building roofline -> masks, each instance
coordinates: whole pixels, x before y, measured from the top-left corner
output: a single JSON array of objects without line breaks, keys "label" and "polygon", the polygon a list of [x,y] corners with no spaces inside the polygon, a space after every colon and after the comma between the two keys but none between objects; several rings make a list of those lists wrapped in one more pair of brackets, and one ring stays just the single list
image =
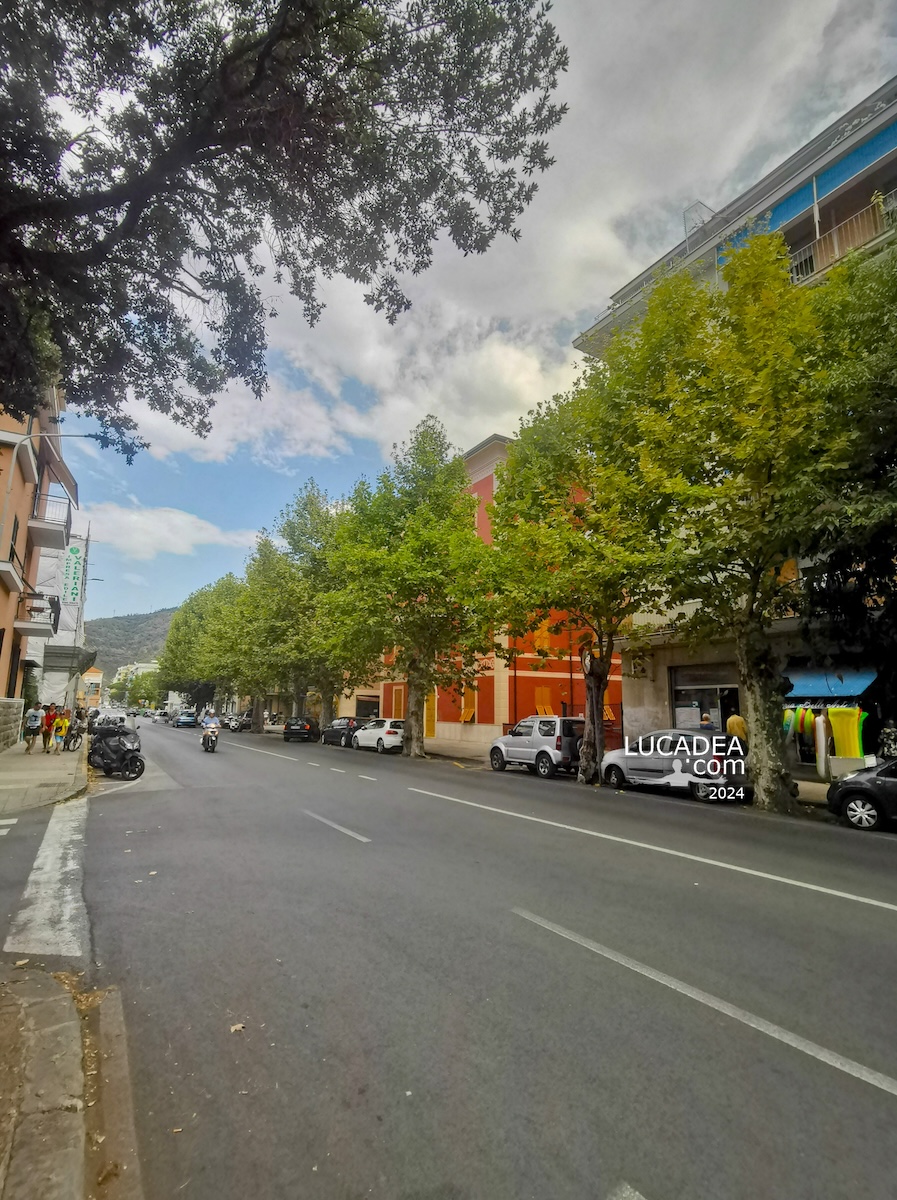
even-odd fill
[{"label": "building roofline", "polygon": [[470,449],[465,452],[462,456],[465,461],[469,459],[482,450],[491,444],[496,443],[507,445],[511,444],[515,439],[505,435],[497,433],[493,433]]}]

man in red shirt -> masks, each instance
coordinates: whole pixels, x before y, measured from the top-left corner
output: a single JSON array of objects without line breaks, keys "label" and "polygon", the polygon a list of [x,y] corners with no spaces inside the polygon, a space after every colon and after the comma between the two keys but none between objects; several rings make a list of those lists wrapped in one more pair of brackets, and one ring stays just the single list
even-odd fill
[{"label": "man in red shirt", "polygon": [[51,753],[54,727],[57,714],[55,704],[51,704],[46,708],[42,730],[43,752],[48,754]]}]

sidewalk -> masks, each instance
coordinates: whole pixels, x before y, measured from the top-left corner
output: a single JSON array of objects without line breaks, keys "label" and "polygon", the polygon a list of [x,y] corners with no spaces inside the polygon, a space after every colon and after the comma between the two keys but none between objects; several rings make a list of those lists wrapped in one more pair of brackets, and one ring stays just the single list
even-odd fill
[{"label": "sidewalk", "polygon": [[72,996],[54,977],[37,971],[19,970],[5,966],[0,967],[0,1192],[5,1200],[79,1200],[84,1195],[85,1143],[84,1081],[80,1019]]},{"label": "sidewalk", "polygon": [[82,793],[87,787],[87,737],[78,752],[62,752],[58,755],[42,753],[39,739],[31,755],[26,754],[24,740],[0,753],[0,816],[69,799]]}]

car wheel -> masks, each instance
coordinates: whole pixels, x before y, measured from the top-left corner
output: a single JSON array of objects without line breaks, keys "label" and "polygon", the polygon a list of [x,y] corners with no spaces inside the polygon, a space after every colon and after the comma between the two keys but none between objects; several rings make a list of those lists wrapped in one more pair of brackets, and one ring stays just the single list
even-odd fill
[{"label": "car wheel", "polygon": [[[341,747],[346,748],[348,744],[348,735],[344,733],[341,735],[339,743]],[[353,745],[357,746],[356,742],[357,741],[353,740]]]},{"label": "car wheel", "polygon": [[556,765],[548,754],[543,752],[537,756],[535,765],[537,774],[544,779],[550,778],[554,776],[556,772]]},{"label": "car wheel", "polygon": [[361,749],[357,735],[354,735],[352,741],[352,745],[353,749],[357,750]]},{"label": "car wheel", "polygon": [[846,796],[842,804],[841,813],[846,822],[855,828],[865,831],[875,830],[883,824],[883,813],[875,801],[862,794],[855,793]]},{"label": "car wheel", "polygon": [[716,786],[704,781],[691,781],[689,784],[689,790],[692,798],[703,803],[710,803],[715,801],[716,795]]},{"label": "car wheel", "polygon": [[626,778],[624,773],[620,767],[616,765],[612,765],[605,771],[605,782],[608,786],[617,790],[622,790],[626,784]]},{"label": "car wheel", "polygon": [[529,773],[534,775],[537,773],[535,764],[525,764],[527,769]]},{"label": "car wheel", "polygon": [[383,755],[386,751],[385,745],[382,738],[378,739],[376,747],[378,753]]},{"label": "car wheel", "polygon": [[506,761],[500,749],[496,747],[490,751],[490,764],[493,771],[504,771],[506,768]]}]

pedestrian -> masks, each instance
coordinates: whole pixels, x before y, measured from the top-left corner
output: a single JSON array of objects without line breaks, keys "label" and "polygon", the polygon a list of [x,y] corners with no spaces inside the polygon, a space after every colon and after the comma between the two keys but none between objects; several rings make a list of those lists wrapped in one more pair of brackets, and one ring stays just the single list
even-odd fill
[{"label": "pedestrian", "polygon": [[66,715],[67,710],[56,712],[53,726],[54,754],[59,754],[64,747],[64,742],[69,726],[69,719]]},{"label": "pedestrian", "polygon": [[728,735],[733,736],[746,745],[748,740],[748,735],[746,721],[740,714],[734,713],[728,719],[726,725],[726,731]]},{"label": "pedestrian", "polygon": [[893,759],[897,758],[897,728],[893,719],[890,719],[886,721],[880,735],[879,748],[879,757],[886,759]]},{"label": "pedestrian", "polygon": [[44,705],[44,720],[42,728],[43,752],[48,754],[51,753],[54,724],[56,717],[56,709],[55,704]]},{"label": "pedestrian", "polygon": [[699,728],[703,732],[715,732],[717,727],[712,721],[709,713],[703,713],[701,716],[701,720]]},{"label": "pedestrian", "polygon": [[26,744],[25,754],[32,754],[34,742],[42,730],[44,713],[40,706],[35,701],[27,711],[24,718],[24,737]]}]

